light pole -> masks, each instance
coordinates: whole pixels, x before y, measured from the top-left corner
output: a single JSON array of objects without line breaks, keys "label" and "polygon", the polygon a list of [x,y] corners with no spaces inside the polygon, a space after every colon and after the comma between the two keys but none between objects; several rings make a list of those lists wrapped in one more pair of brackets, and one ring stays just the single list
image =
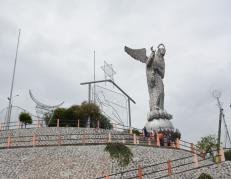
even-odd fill
[{"label": "light pole", "polygon": [[[13,96],[11,100],[14,100],[12,99],[16,97],[20,95],[18,94],[14,96]],[[10,100],[10,97],[7,97],[8,100]]]},{"label": "light pole", "polygon": [[21,29],[19,29],[19,31],[17,45],[15,59],[14,64],[13,75],[12,80],[10,93],[10,97],[8,98],[9,102],[8,110],[6,120],[6,127],[5,127],[7,131],[9,129],[9,125],[11,116],[11,112],[12,100],[13,91],[14,83],[15,73],[17,61],[18,51],[20,37]]},{"label": "light pole", "polygon": [[218,132],[218,149],[220,149],[220,147],[221,141],[220,143],[221,139],[221,126],[223,114],[223,109],[224,108],[220,107],[219,118]]},{"label": "light pole", "polygon": [[[8,108],[8,113],[7,111],[8,116],[6,117],[11,117],[11,113],[13,104],[13,98],[17,97],[20,95],[18,94],[14,96],[10,98],[11,97],[7,97],[7,98],[9,101],[10,102],[10,106]],[[6,129],[9,129],[10,123],[10,119],[9,121],[6,125]]]}]

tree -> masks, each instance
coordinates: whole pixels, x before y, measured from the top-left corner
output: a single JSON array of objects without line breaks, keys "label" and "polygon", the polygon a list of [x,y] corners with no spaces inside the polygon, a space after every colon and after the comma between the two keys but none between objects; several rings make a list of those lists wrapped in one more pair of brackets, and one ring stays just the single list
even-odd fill
[{"label": "tree", "polygon": [[224,155],[225,153],[225,158],[226,160],[231,161],[231,149],[226,151],[225,151]]},{"label": "tree", "polygon": [[104,115],[102,114],[100,114],[99,120],[100,124],[100,128],[107,129],[112,129],[113,128],[112,124],[111,124],[109,119]]},{"label": "tree", "polygon": [[125,145],[121,143],[108,143],[105,148],[104,150],[107,152],[109,152],[111,159],[117,161],[117,162],[120,167],[124,167],[129,166],[127,165],[131,162],[133,157],[133,153],[132,153],[130,148],[129,148]]},{"label": "tree", "polygon": [[[54,126],[57,126],[57,119],[59,119],[60,120],[60,126],[65,126],[65,123],[63,122],[65,118],[64,118],[64,114],[66,110],[66,108],[57,108],[57,109],[56,108],[50,120],[50,116],[48,114],[47,117],[45,116],[45,120],[47,121],[48,120],[48,122],[46,122],[48,124],[48,127],[54,127]],[[49,120],[51,121],[49,122]],[[49,124],[48,123],[49,122]]]},{"label": "tree", "polygon": [[80,127],[86,127],[89,115],[91,119],[90,124],[91,127],[97,127],[97,123],[98,119],[100,123],[100,128],[107,129],[112,129],[113,127],[108,118],[101,113],[100,108],[96,105],[97,104],[84,102],[80,105],[73,105],[70,107],[66,109],[67,108],[57,108],[54,112],[52,116],[51,117],[49,113],[45,114],[44,118],[48,127],[55,127],[57,124],[57,119],[59,119],[59,125],[62,127],[67,127],[65,126],[72,127],[76,127],[77,125],[78,120],[80,120]]},{"label": "tree", "polygon": [[81,106],[79,105],[74,105],[69,108],[72,109],[73,115],[72,113],[72,118],[76,120],[79,120],[77,119],[81,118]]},{"label": "tree", "polygon": [[198,149],[202,149],[205,154],[209,153],[210,155],[214,157],[213,155],[213,151],[214,147],[218,151],[217,139],[216,136],[212,135],[208,135],[210,136],[202,137],[200,141],[197,142],[197,145]]},{"label": "tree", "polygon": [[27,124],[32,124],[32,118],[30,114],[25,112],[21,112],[19,116],[20,123],[21,122],[25,125],[25,129]]},{"label": "tree", "polygon": [[[100,110],[98,106],[96,104],[92,103],[83,102],[81,105],[81,108],[82,118],[86,120],[86,122],[89,116],[91,120],[90,122],[90,126],[92,127],[95,127],[96,125],[96,121],[99,119],[100,115]],[[86,124],[87,126],[87,123]]]},{"label": "tree", "polygon": [[76,127],[78,119],[80,119],[81,113],[81,107],[78,105],[74,105],[72,106],[66,110],[64,112],[63,117],[64,115],[64,120],[61,122],[63,122],[65,126],[74,127]]}]

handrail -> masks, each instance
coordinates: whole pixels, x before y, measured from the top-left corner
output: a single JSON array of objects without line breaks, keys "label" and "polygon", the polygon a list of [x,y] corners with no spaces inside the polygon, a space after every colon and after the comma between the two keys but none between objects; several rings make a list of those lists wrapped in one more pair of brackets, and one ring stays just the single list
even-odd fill
[{"label": "handrail", "polygon": [[[122,174],[121,173],[123,174],[139,170],[136,167],[135,169],[127,170],[116,173],[114,173],[106,176],[114,176]],[[151,174],[160,172],[165,171],[169,170],[168,169],[168,168],[166,169],[157,170],[150,172],[146,173],[142,173],[142,177],[143,176]],[[153,164],[152,164],[148,166],[141,167],[142,170],[146,168],[155,166],[160,165],[166,164],[169,162],[159,162],[161,163]],[[193,162],[190,162],[186,163],[174,166],[173,168],[172,166],[172,169],[183,166],[195,163]],[[189,157],[184,157],[173,160],[171,161],[173,162],[186,159],[189,158],[193,157],[191,156],[187,156]],[[211,161],[210,159],[213,157],[210,157],[210,158],[199,160],[198,162],[204,161],[208,160]],[[156,178],[159,178],[167,177],[169,175],[165,175],[161,176]],[[95,179],[101,179],[105,177],[105,176],[100,176],[102,177],[98,177]],[[173,174],[177,174],[182,173],[187,170],[185,170],[180,172],[175,173]],[[133,177],[129,177],[129,179],[132,178],[136,178],[138,177],[137,175]],[[213,162],[212,164],[214,164]]]},{"label": "handrail", "polygon": [[[78,119],[70,119],[68,120],[59,120],[59,125],[61,125],[60,128],[61,126],[65,127],[64,125],[68,123],[70,124],[71,122],[71,126],[66,126],[69,127],[77,127],[78,121]],[[11,121],[9,124],[9,129],[24,128],[20,126],[24,126],[23,123],[18,120],[19,121]],[[39,125],[43,125],[45,121],[40,119],[35,119],[37,120],[32,120],[32,124],[27,124],[27,128],[36,128],[39,122]],[[111,123],[112,127],[116,129],[123,130],[130,129],[131,127],[124,125],[117,124],[115,123]],[[7,124],[3,122],[0,122],[0,131],[8,131],[4,129]],[[55,123],[50,124],[54,126],[58,125],[57,124],[57,121],[55,121]],[[143,130],[142,129],[134,128],[134,127],[131,129],[135,129],[139,131]],[[44,127],[46,127],[45,125]],[[50,127],[52,127],[51,125]]]},{"label": "handrail", "polygon": [[[129,126],[121,125],[117,124],[113,124],[116,126],[112,126],[116,128],[114,129],[118,129],[124,131],[131,129]],[[189,146],[187,145],[189,144],[191,145],[191,143],[183,140],[180,140],[181,144],[180,145],[185,148],[185,149],[189,151],[191,150],[191,146]],[[38,127],[38,122],[40,126],[40,122],[44,120],[35,120],[32,122],[36,122],[36,125],[35,123],[29,124],[27,128],[25,129],[29,129]],[[71,122],[73,121],[73,125],[76,127],[78,120],[71,120],[66,121],[65,119],[65,121],[60,120],[59,123],[62,127],[64,121],[65,124],[67,122]],[[22,126],[18,124],[15,124],[18,122],[10,122],[15,125],[9,125],[9,126],[21,128]],[[200,152],[196,146],[195,149],[193,149],[197,152],[195,153],[200,153]],[[141,134],[143,132],[140,132],[143,129],[133,128],[134,129],[138,130]],[[141,139],[139,140],[144,142],[144,139],[140,138]],[[0,126],[3,126],[1,122],[0,125]],[[57,125],[57,123],[54,123],[54,125]],[[0,130],[1,132],[1,128],[3,127],[0,127]],[[6,131],[4,130],[2,130],[2,131]],[[154,141],[156,140],[155,138]],[[100,127],[99,129],[101,129]]]},{"label": "handrail", "polygon": [[[130,131],[127,131],[127,133],[116,131],[93,128],[94,132],[87,132],[87,134],[79,133],[74,133],[76,132],[70,133],[65,135],[60,133],[62,131],[56,132],[61,134],[51,134],[47,135],[45,134],[41,134],[37,135],[41,137],[57,137],[57,136],[61,137],[70,136],[68,137],[75,136],[80,136],[80,137],[84,135],[92,136],[96,136],[95,137],[100,135],[104,135],[106,137],[103,139],[107,138],[108,133],[111,133],[111,138],[114,139],[114,138],[118,140],[133,140],[133,135],[132,135],[128,133]],[[26,138],[30,138],[34,136],[32,134],[30,135],[15,136],[11,133],[13,132],[8,132],[8,135],[10,134],[12,138],[19,140],[19,139]],[[139,136],[139,140],[141,144],[149,145],[147,141],[150,139],[148,138],[146,138],[141,136],[140,138]],[[6,136],[4,137],[0,136],[0,140],[3,140],[8,138],[8,136]],[[101,131],[102,130],[104,131],[103,134],[99,133],[97,133],[97,131]],[[88,128],[79,128],[82,130],[86,129]],[[59,128],[60,127],[57,127],[57,131]],[[151,145],[153,146],[153,141]],[[34,132],[36,133],[36,131]],[[171,146],[170,148],[172,148]],[[190,148],[189,146],[188,148]],[[119,137],[120,136],[122,137]]]},{"label": "handrail", "polygon": [[[205,167],[211,166],[214,165],[215,163],[207,164],[202,166],[196,167],[196,168],[187,169],[182,171],[184,171],[176,172],[176,173],[174,173],[173,175],[176,175],[181,173],[183,173],[188,171],[196,170]],[[164,175],[164,176],[158,177],[158,179],[161,178],[167,177],[168,175]],[[205,159],[205,160],[209,160],[209,159]],[[204,160],[201,160],[201,161],[204,161]],[[192,162],[193,163],[193,162]],[[221,163],[222,163],[222,162]],[[157,178],[156,179],[157,179]]]},{"label": "handrail", "polygon": [[[114,173],[107,176],[115,176],[120,174],[123,173],[123,174],[131,172],[136,171],[139,169],[135,168],[134,169],[122,171],[117,173]],[[141,169],[142,169],[155,166],[165,164],[167,164],[167,162],[162,162],[160,163],[154,164],[147,166],[141,167]],[[98,177],[95,179],[100,179],[106,177],[104,176],[100,176],[102,177]],[[146,175],[147,174],[142,174],[142,176]],[[137,175],[134,177],[137,178]],[[133,176],[132,178],[134,178]]]}]

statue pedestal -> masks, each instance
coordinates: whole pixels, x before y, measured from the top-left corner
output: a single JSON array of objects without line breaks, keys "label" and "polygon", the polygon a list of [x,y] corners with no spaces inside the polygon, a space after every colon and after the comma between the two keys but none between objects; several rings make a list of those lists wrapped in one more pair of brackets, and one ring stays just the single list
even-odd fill
[{"label": "statue pedestal", "polygon": [[166,111],[162,110],[158,109],[160,110],[155,110],[150,112],[148,115],[148,120],[145,126],[148,132],[153,132],[155,129],[156,131],[163,130],[174,130],[174,128],[172,122],[170,120],[172,119],[172,115],[167,113]]},{"label": "statue pedestal", "polygon": [[156,131],[163,130],[174,130],[174,129],[173,125],[171,121],[167,119],[154,119],[151,121],[147,121],[147,123],[145,125],[147,131],[149,132],[153,132],[155,129]]}]

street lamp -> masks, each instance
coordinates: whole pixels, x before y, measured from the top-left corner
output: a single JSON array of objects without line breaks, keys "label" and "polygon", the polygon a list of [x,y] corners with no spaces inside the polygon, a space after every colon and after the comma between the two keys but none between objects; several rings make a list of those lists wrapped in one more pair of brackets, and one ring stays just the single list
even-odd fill
[{"label": "street lamp", "polygon": [[4,125],[6,125],[6,129],[8,130],[10,125],[11,111],[12,111],[13,99],[14,98],[20,95],[18,94],[14,96],[10,98],[11,97],[7,97],[8,101],[9,99],[9,104],[10,104],[8,108],[7,115],[7,124]]},{"label": "street lamp", "polygon": [[[14,98],[18,96],[20,95],[18,94],[12,97],[12,101],[13,99]],[[10,97],[7,97],[8,100],[10,100]]]}]

